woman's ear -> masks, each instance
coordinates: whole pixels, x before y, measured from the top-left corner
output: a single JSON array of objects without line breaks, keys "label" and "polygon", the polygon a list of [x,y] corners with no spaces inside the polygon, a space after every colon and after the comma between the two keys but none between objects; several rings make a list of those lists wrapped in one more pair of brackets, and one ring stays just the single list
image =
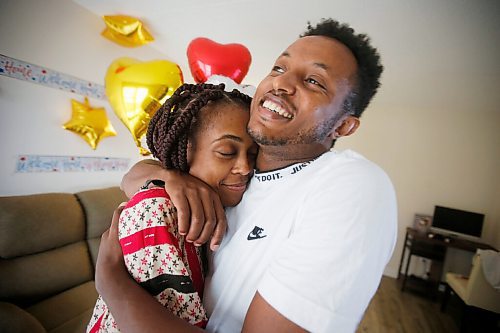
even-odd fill
[{"label": "woman's ear", "polygon": [[360,122],[359,118],[352,116],[347,116],[347,117],[343,119],[340,125],[334,130],[333,135],[333,139],[337,139],[341,137],[348,136],[356,132],[360,124]]}]

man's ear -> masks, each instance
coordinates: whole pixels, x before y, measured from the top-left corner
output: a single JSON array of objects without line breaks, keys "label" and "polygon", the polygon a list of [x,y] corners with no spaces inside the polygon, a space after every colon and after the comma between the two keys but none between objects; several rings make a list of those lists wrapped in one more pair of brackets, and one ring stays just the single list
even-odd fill
[{"label": "man's ear", "polygon": [[346,136],[348,136],[356,132],[360,124],[360,122],[359,118],[350,115],[345,118],[341,120],[341,124],[335,128],[335,129],[332,134],[332,138],[335,139]]}]

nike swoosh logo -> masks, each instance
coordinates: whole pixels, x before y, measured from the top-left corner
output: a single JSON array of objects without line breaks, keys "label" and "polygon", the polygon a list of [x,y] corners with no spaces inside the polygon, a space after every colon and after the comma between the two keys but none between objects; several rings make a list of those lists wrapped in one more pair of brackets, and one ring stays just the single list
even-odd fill
[{"label": "nike swoosh logo", "polygon": [[247,240],[252,240],[264,238],[268,235],[259,236],[261,235],[255,235],[251,233],[247,236]]},{"label": "nike swoosh logo", "polygon": [[257,226],[254,226],[253,230],[248,234],[247,239],[248,240],[254,240],[264,238],[268,235],[261,235],[264,230],[264,229]]}]

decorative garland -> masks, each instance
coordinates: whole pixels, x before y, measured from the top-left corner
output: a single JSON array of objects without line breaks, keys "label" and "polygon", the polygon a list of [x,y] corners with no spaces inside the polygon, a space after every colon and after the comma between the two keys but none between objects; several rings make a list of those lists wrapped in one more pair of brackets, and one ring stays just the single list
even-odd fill
[{"label": "decorative garland", "polygon": [[0,74],[9,77],[38,84],[49,87],[55,88],[73,93],[98,99],[106,100],[105,91],[104,86],[77,78],[69,75],[46,68],[29,63],[0,54]]},{"label": "decorative garland", "polygon": [[124,158],[94,157],[68,156],[54,156],[32,155],[19,155],[16,168],[16,172],[22,173],[45,172],[84,172],[107,171],[124,171],[128,170],[130,159]]}]

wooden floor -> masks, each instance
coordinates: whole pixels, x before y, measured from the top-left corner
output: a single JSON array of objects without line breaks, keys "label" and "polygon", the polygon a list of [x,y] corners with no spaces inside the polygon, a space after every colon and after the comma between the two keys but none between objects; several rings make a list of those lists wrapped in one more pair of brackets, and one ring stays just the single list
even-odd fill
[{"label": "wooden floor", "polygon": [[440,301],[434,301],[409,291],[401,292],[399,281],[393,278],[384,276],[377,292],[371,302],[367,310],[363,319],[357,329],[356,333],[398,333],[402,332],[409,333],[456,333],[459,331],[456,323],[452,315],[448,314],[448,309],[445,314],[440,311]]}]

